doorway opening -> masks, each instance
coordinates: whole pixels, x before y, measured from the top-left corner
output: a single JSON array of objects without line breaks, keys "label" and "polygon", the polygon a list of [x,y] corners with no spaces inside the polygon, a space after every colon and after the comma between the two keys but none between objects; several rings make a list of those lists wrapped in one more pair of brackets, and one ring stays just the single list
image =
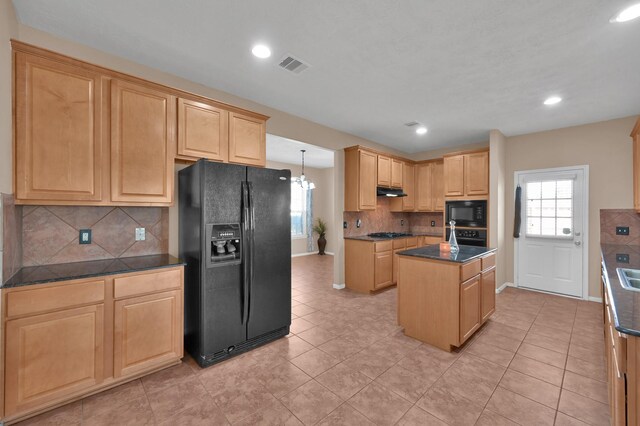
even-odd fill
[{"label": "doorway opening", "polygon": [[514,173],[515,186],[521,187],[521,219],[520,236],[514,243],[514,280],[517,287],[588,299],[588,165],[549,169],[520,171]]}]

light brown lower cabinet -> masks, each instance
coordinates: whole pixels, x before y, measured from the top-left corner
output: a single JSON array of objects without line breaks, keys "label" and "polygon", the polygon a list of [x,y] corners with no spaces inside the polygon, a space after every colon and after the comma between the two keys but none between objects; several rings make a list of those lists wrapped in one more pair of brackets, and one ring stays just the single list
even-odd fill
[{"label": "light brown lower cabinet", "polygon": [[1,420],[7,425],[31,416],[180,362],[183,355],[183,266],[147,271],[4,289],[2,293],[2,319],[5,336],[4,354],[4,414]]},{"label": "light brown lower cabinet", "polygon": [[345,283],[348,288],[362,293],[374,292],[393,285],[397,283],[397,267],[398,253],[404,250],[418,247],[418,237],[409,237],[390,240],[376,241],[345,239]]},{"label": "light brown lower cabinet", "polygon": [[398,292],[398,324],[403,327],[406,335],[448,351],[460,346],[473,335],[495,310],[495,253],[490,253],[482,257],[462,264],[454,262],[399,255]]}]

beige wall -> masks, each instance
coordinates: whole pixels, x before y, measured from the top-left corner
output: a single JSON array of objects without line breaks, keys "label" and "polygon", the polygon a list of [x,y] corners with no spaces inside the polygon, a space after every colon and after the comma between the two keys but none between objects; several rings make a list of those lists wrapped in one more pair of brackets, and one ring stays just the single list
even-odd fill
[{"label": "beige wall", "polygon": [[405,158],[409,158],[415,161],[419,161],[432,159],[439,158],[447,154],[454,152],[468,151],[475,150],[484,149],[489,147],[490,143],[489,141],[481,142],[463,145],[447,148],[442,148],[434,150],[421,152],[419,153],[409,155],[408,153],[404,155]]},{"label": "beige wall", "polygon": [[629,136],[637,116],[619,119],[508,138],[506,146],[506,173],[505,198],[506,202],[505,241],[507,280],[514,282],[514,240],[512,236],[514,207],[514,172],[528,170],[581,165],[589,165],[589,296],[600,297],[599,226],[599,209],[624,209],[633,207],[632,182],[632,143]]},{"label": "beige wall", "polygon": [[489,214],[489,246],[497,248],[496,257],[496,284],[498,288],[506,282],[506,267],[505,260],[506,256],[505,245],[505,191],[506,169],[506,138],[499,130],[492,130],[490,133],[490,187]]},{"label": "beige wall", "polygon": [[[333,214],[333,198],[334,194],[333,181],[333,168],[318,169],[305,166],[305,176],[317,186],[313,191],[313,211],[314,223],[317,218],[322,218],[327,224],[328,230],[326,252],[333,252],[335,241],[329,236],[335,230]],[[299,164],[295,165],[268,161],[266,165],[268,168],[281,169],[290,169],[293,176],[299,176],[301,167]],[[292,255],[307,253],[307,238],[292,238]],[[317,235],[313,235],[314,244],[312,252],[317,252]]]}]

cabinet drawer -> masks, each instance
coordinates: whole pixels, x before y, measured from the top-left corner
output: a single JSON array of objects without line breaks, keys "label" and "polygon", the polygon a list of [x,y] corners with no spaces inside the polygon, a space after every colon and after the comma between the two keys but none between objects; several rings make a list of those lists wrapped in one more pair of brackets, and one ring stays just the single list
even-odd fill
[{"label": "cabinet drawer", "polygon": [[375,249],[376,254],[378,252],[389,251],[393,249],[393,242],[394,241],[391,240],[387,241],[383,241],[374,243]]},{"label": "cabinet drawer", "polygon": [[397,239],[394,239],[393,242],[393,249],[397,249],[404,248],[407,246],[407,239],[401,238]]},{"label": "cabinet drawer", "polygon": [[416,237],[410,237],[405,240],[406,242],[406,247],[409,248],[413,248],[417,247],[418,243],[418,238]]},{"label": "cabinet drawer", "polygon": [[481,259],[476,259],[464,264],[460,266],[461,276],[461,280],[462,282],[466,281],[476,275],[478,275],[481,271]]},{"label": "cabinet drawer", "polygon": [[123,277],[114,279],[114,298],[121,298],[179,288],[181,285],[181,269],[173,269],[173,270]]},{"label": "cabinet drawer", "polygon": [[495,266],[495,254],[491,254],[482,258],[481,257],[481,262],[482,268],[481,266],[482,271],[484,271],[494,266]]},{"label": "cabinet drawer", "polygon": [[52,311],[80,305],[97,303],[104,300],[104,292],[105,280],[96,280],[72,283],[22,291],[11,292],[7,294],[7,314],[8,318]]}]

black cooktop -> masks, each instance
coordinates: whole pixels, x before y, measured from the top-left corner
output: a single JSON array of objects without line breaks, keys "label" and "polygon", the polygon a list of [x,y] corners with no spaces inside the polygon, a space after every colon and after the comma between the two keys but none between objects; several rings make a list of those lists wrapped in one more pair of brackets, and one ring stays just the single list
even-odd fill
[{"label": "black cooktop", "polygon": [[380,232],[376,233],[371,233],[366,235],[373,238],[391,238],[406,237],[410,237],[414,235],[407,233],[406,233],[384,232]]}]

